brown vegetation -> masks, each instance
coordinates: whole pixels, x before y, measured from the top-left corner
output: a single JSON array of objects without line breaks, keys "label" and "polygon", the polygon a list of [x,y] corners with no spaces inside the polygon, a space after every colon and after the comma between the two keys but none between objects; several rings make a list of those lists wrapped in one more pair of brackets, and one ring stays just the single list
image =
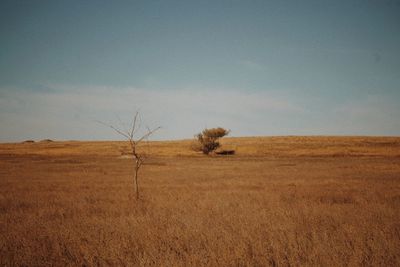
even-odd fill
[{"label": "brown vegetation", "polygon": [[304,265],[333,266],[399,266],[400,260],[400,138],[358,137],[283,137],[255,138],[228,138],[222,141],[225,147],[236,147],[236,155],[228,157],[206,157],[187,149],[191,141],[150,142],[150,159],[143,164],[142,185],[142,202],[131,202],[134,193],[131,183],[132,163],[120,154],[130,150],[125,142],[67,142],[0,144],[0,266],[82,265],[227,266]]},{"label": "brown vegetation", "polygon": [[224,128],[219,127],[217,128],[204,129],[201,133],[199,133],[194,137],[196,137],[196,141],[192,144],[192,150],[199,152],[203,152],[203,154],[207,154],[207,155],[213,152],[220,147],[220,144],[219,139],[229,134],[229,130],[224,129]]}]

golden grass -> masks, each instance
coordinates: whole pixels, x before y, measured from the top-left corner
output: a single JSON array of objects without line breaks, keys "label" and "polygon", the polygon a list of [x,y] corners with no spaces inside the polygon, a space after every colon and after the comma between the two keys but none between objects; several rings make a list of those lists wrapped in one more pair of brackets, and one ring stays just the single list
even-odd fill
[{"label": "golden grass", "polygon": [[342,266],[399,266],[400,260],[400,138],[362,137],[254,137],[250,138],[229,138],[222,140],[225,147],[237,149],[237,155],[207,157],[190,151],[190,141],[151,142],[148,147],[141,147],[151,154],[140,173],[141,199],[139,203],[134,201],[131,173],[133,169],[130,159],[120,156],[127,148],[124,142],[52,142],[9,144],[0,144],[0,266],[82,265],[191,266],[280,266],[295,265]]}]

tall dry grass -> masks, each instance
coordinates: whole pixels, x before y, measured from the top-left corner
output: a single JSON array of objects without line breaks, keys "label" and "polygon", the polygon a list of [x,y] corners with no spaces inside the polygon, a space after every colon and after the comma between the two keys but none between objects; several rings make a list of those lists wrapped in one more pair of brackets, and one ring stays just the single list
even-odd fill
[{"label": "tall dry grass", "polygon": [[81,265],[192,266],[286,266],[290,265],[333,266],[398,266],[400,262],[400,173],[399,138],[363,138],[306,137],[280,138],[263,138],[227,139],[224,145],[236,148],[238,155],[225,157],[208,157],[195,154],[189,150],[190,142],[155,142],[150,145],[151,158],[143,168],[140,179],[143,197],[139,203],[134,201],[131,173],[133,167],[130,160],[120,156],[126,145],[119,142],[82,142],[19,144],[0,144],[0,265],[13,266]]}]

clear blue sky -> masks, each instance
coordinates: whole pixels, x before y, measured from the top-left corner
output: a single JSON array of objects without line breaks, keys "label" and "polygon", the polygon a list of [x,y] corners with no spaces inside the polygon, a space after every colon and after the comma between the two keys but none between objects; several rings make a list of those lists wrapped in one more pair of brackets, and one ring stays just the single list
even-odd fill
[{"label": "clear blue sky", "polygon": [[17,141],[27,139],[115,139],[119,137],[110,130],[94,121],[99,120],[115,125],[119,125],[119,120],[128,122],[135,111],[140,110],[145,125],[164,127],[154,138],[159,139],[190,138],[204,127],[220,126],[232,129],[232,136],[266,135],[400,135],[400,0],[316,1],[86,1],[2,1],[0,5],[0,141]]}]

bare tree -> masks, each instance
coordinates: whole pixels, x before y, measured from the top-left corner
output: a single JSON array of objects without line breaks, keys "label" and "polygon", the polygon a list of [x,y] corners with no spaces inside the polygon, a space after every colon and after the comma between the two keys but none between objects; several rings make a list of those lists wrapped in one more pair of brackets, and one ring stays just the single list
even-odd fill
[{"label": "bare tree", "polygon": [[129,129],[126,129],[120,120],[121,126],[125,129],[120,129],[113,126],[114,125],[109,125],[103,122],[99,121],[98,122],[112,129],[120,135],[124,137],[128,140],[130,149],[133,157],[134,163],[134,187],[137,201],[139,198],[138,173],[145,159],[145,153],[141,152],[138,152],[137,148],[140,143],[145,140],[147,141],[150,136],[156,131],[162,127],[158,127],[153,129],[146,127],[146,132],[139,137],[135,137],[141,127],[141,122],[139,112],[136,112],[134,116],[131,124]]}]

